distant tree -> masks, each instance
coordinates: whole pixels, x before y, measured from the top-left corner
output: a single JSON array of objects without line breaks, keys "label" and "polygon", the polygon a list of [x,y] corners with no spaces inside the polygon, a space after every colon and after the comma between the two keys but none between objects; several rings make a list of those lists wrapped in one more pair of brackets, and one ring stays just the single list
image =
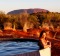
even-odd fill
[{"label": "distant tree", "polygon": [[28,13],[21,13],[20,15],[19,13],[19,18],[18,19],[20,22],[23,28],[25,23],[26,22],[29,15]]},{"label": "distant tree", "polygon": [[6,15],[4,12],[0,11],[0,29],[3,29],[4,18],[7,18],[5,17]]},{"label": "distant tree", "polygon": [[[18,24],[23,27],[20,27],[24,29],[25,27],[25,25],[27,21],[29,14],[26,12],[22,12],[24,13],[20,13],[18,16]],[[27,26],[26,25],[26,27],[27,27]]]},{"label": "distant tree", "polygon": [[30,23],[31,25],[31,23],[35,26],[33,27],[38,27],[40,25],[38,17],[33,15],[30,15],[28,19],[28,20]]}]

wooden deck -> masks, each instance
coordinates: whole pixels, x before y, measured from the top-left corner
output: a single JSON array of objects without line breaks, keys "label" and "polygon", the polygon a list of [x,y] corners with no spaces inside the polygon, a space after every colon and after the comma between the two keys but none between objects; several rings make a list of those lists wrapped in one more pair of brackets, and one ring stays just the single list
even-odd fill
[{"label": "wooden deck", "polygon": [[51,56],[51,48],[47,47],[49,48],[47,48],[40,50],[27,53],[22,54],[12,55],[13,56]]},{"label": "wooden deck", "polygon": [[12,56],[40,56],[39,51],[35,51],[33,52],[26,53],[22,54],[14,55]]}]

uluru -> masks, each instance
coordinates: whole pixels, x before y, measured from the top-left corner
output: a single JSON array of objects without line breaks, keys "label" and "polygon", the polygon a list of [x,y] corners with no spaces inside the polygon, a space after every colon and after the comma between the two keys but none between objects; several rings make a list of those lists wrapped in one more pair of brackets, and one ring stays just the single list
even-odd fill
[{"label": "uluru", "polygon": [[49,12],[49,11],[45,9],[35,8],[33,9],[20,9],[11,11],[6,14],[19,14],[23,12],[26,12],[30,14],[32,13],[43,12]]}]

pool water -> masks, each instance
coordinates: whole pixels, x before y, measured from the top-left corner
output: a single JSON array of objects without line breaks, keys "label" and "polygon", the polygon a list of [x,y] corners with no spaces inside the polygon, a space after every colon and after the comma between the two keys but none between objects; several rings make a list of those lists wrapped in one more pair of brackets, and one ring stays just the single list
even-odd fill
[{"label": "pool water", "polygon": [[15,55],[24,53],[31,52],[38,50],[39,50],[38,42],[26,41],[21,42],[19,41],[20,42],[12,41],[6,41],[4,42],[0,42],[0,56],[4,56]]}]

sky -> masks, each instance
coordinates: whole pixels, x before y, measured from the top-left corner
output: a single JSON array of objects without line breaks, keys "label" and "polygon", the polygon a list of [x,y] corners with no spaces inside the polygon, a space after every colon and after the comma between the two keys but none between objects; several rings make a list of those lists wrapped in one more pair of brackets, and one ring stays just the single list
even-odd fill
[{"label": "sky", "polygon": [[0,0],[0,11],[2,11],[6,13],[10,11],[20,9],[24,9],[35,8],[39,8],[48,10],[52,12],[60,12],[60,0]]}]

